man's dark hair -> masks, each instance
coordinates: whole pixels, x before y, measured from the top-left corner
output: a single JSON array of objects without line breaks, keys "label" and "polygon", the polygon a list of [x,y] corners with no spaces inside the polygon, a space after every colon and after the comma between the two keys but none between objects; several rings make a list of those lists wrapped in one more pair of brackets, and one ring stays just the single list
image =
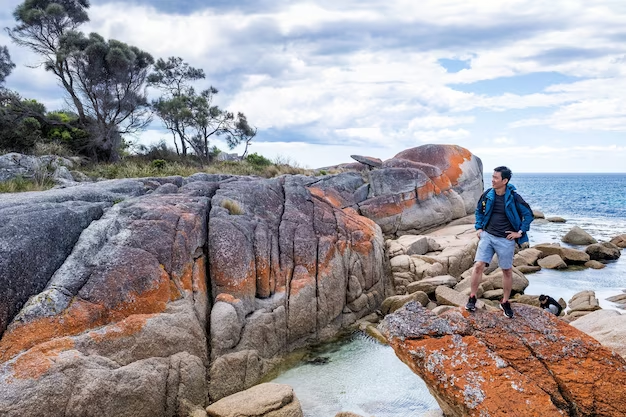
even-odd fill
[{"label": "man's dark hair", "polygon": [[543,302],[543,301],[547,300],[548,297],[547,296],[542,294],[542,295],[539,296],[539,301]]},{"label": "man's dark hair", "polygon": [[506,179],[510,181],[512,174],[511,170],[505,166],[499,166],[494,169],[494,172],[500,172],[501,174],[502,179]]}]

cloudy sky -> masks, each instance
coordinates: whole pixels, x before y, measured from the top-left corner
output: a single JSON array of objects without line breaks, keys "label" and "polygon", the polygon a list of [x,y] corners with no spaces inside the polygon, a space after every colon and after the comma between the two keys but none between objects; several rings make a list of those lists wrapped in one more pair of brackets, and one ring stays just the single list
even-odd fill
[{"label": "cloudy sky", "polygon": [[[219,89],[218,102],[225,109],[244,112],[259,132],[251,149],[272,159],[279,156],[311,168],[351,161],[350,154],[366,155],[386,159],[403,150],[428,143],[457,144],[467,148],[482,159],[486,170],[505,164],[515,172],[626,172],[626,1],[620,0],[349,0],[288,1],[284,0],[153,0],[117,1],[93,0],[89,10],[90,22],[81,28],[143,48],[157,58],[179,56],[208,75],[201,87],[213,85]],[[0,45],[7,45],[17,67],[6,85],[55,109],[66,107],[62,91],[51,76],[39,68],[29,68],[37,63],[37,57],[13,45],[4,31],[0,34]],[[137,139],[144,144],[170,138],[157,121]],[[21,1],[3,0],[0,21],[2,28],[15,26],[11,12]]]}]

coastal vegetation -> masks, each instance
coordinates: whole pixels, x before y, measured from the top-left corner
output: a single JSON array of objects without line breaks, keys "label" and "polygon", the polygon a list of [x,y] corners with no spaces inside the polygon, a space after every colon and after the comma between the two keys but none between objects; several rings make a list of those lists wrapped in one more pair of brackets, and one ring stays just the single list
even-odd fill
[{"label": "coastal vegetation", "polygon": [[[194,171],[272,176],[299,169],[278,163],[261,164],[256,160],[248,160],[248,147],[258,131],[249,124],[245,114],[224,109],[216,104],[217,88],[210,86],[198,92],[192,85],[205,78],[204,70],[191,66],[180,57],[155,58],[148,52],[119,40],[105,38],[97,33],[83,33],[79,28],[88,21],[89,0],[26,0],[14,10],[16,25],[6,30],[14,44],[32,51],[40,58],[39,65],[55,76],[65,95],[68,107],[50,111],[36,99],[22,97],[19,92],[5,88],[5,80],[15,68],[7,46],[0,46],[0,151],[39,154],[45,149],[56,155],[80,157],[86,164],[87,176],[110,178],[150,175],[182,175]],[[170,150],[165,146],[155,146],[169,153],[162,163],[153,163],[151,158],[159,152],[134,144],[130,138],[146,129],[156,116],[172,136],[174,148]],[[210,141],[217,137],[222,138],[230,150],[245,143],[245,150],[238,163],[216,162],[220,150]],[[151,100],[148,96],[148,87],[161,95]],[[22,184],[29,179],[19,179],[10,188]]]}]

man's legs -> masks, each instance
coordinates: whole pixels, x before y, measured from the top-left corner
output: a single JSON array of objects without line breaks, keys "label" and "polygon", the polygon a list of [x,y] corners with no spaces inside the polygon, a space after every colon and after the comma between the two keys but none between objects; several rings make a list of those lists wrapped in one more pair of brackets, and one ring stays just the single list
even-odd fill
[{"label": "man's legs", "polygon": [[471,278],[471,290],[470,297],[466,306],[466,310],[473,311],[476,309],[476,293],[481,282],[483,273],[486,265],[491,262],[494,252],[494,248],[492,244],[492,239],[491,235],[484,231],[481,234],[476,253],[474,267]]},{"label": "man's legs", "polygon": [[494,249],[498,256],[498,261],[503,274],[502,282],[503,292],[503,298],[500,306],[506,316],[513,319],[514,313],[509,303],[509,299],[512,289],[512,271],[515,248],[515,241],[502,238],[496,238],[494,242]]},{"label": "man's legs", "polygon": [[508,268],[510,269],[504,269],[502,270],[503,274],[503,297],[502,302],[508,302],[511,293],[512,287],[512,268]]},{"label": "man's legs", "polygon": [[482,261],[475,262],[473,271],[471,277],[471,295],[476,295],[479,286],[481,282],[486,263]]}]

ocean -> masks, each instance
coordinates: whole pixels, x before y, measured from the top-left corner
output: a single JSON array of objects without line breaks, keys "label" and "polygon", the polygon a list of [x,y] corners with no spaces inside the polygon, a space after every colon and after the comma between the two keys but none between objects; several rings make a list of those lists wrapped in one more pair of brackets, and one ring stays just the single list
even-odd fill
[{"label": "ocean", "polygon": [[[556,216],[565,218],[567,223],[544,223],[536,221],[532,223],[529,235],[531,246],[540,243],[559,243],[563,246],[584,249],[561,242],[561,238],[575,225],[590,233],[597,241],[608,241],[617,235],[626,233],[626,174],[551,174],[513,174],[511,182],[532,208],[543,212],[546,217]],[[524,293],[531,294],[548,294],[557,299],[562,298],[566,301],[577,292],[585,290],[594,290],[602,308],[616,308],[615,304],[605,301],[607,297],[621,293],[626,287],[626,256],[622,256],[616,261],[608,262],[606,268],[598,270],[580,268],[563,271],[549,270],[544,269],[534,274],[527,274],[530,284]],[[490,186],[491,173],[485,177],[486,187]]]},{"label": "ocean", "polygon": [[[324,361],[302,364],[288,370],[271,382],[290,384],[301,403],[305,417],[324,417],[333,416],[340,411],[349,411],[365,416],[388,417],[424,417],[440,409],[421,379],[397,358],[390,347],[381,345],[361,333],[356,333],[338,342],[318,347],[312,352],[312,357],[324,357]],[[608,241],[613,237],[626,232],[626,174],[528,174],[513,174],[511,182],[533,209],[543,212],[546,217],[556,216],[565,218],[567,223],[533,222],[529,235],[531,246],[540,243],[558,243],[570,247],[559,240],[574,226],[579,226],[599,241]],[[621,293],[626,287],[626,255],[616,261],[608,262],[606,268],[599,270],[579,268],[562,271],[544,270],[526,275],[530,282],[525,294],[548,294],[557,299],[562,298],[566,301],[578,291],[594,290],[602,308],[617,309],[616,305],[607,301],[607,297]],[[491,172],[485,172],[485,187],[491,186]]]}]

